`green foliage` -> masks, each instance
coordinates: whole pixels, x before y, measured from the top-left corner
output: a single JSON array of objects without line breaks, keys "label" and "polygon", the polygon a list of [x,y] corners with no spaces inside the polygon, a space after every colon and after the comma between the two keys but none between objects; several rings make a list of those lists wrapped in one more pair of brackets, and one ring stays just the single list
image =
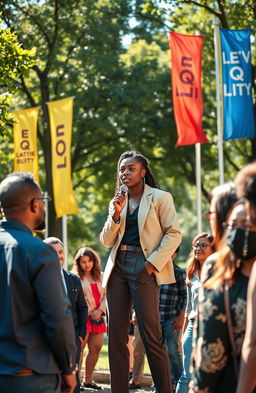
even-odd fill
[{"label": "green foliage", "polygon": [[[252,1],[235,0],[231,2],[196,1],[110,0],[71,0],[67,1],[53,0],[8,0],[1,3],[4,23],[17,33],[17,39],[24,48],[31,48],[31,43],[38,48],[33,71],[23,76],[11,78],[17,90],[12,100],[13,108],[41,106],[38,132],[39,140],[40,184],[52,195],[50,144],[49,126],[46,102],[64,97],[75,96],[72,149],[72,172],[76,198],[80,209],[78,214],[68,218],[69,248],[69,264],[71,264],[75,253],[80,246],[89,245],[99,251],[104,266],[108,252],[99,245],[98,237],[107,215],[109,201],[113,195],[116,178],[116,163],[119,156],[124,150],[133,149],[141,150],[150,160],[152,169],[161,187],[172,192],[180,219],[184,236],[180,259],[185,261],[190,249],[192,237],[196,234],[195,151],[194,146],[174,147],[177,139],[171,96],[170,69],[170,55],[167,30],[171,29],[181,33],[190,34],[200,33],[204,36],[203,57],[203,76],[204,108],[203,127],[211,143],[202,145],[202,186],[204,210],[207,210],[207,198],[211,188],[218,183],[216,123],[216,103],[214,66],[213,17],[217,13],[222,23],[235,28],[250,26],[255,27]],[[225,143],[225,179],[232,179],[239,168],[251,159],[254,154],[251,141],[239,140]],[[9,171],[12,145],[4,138],[0,145],[2,175]],[[50,210],[50,234],[61,236],[52,204]],[[124,40],[129,35],[132,44],[128,47]],[[204,229],[209,229],[208,223],[204,221]]]},{"label": "green foliage", "polygon": [[12,125],[12,115],[10,111],[10,103],[11,95],[16,91],[16,85],[14,81],[17,78],[28,75],[28,71],[35,62],[31,59],[35,54],[35,48],[28,50],[23,49],[20,43],[18,43],[16,34],[9,28],[4,29],[1,26],[0,31],[0,86],[1,90],[0,99],[0,134],[3,135],[6,129]]}]

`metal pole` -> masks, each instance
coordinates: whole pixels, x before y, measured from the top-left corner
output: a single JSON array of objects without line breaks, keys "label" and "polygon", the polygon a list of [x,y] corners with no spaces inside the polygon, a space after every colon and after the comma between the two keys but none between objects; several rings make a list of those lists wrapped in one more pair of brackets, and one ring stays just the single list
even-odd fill
[{"label": "metal pole", "polygon": [[47,238],[48,237],[49,229],[48,216],[49,218],[49,208],[48,203],[49,205],[48,197],[48,193],[46,190],[43,194],[46,199],[45,200],[45,223],[44,238]]},{"label": "metal pole", "polygon": [[197,232],[198,234],[202,232],[202,213],[201,194],[201,144],[196,142],[195,146],[196,164],[196,191],[197,211]]},{"label": "metal pole", "polygon": [[65,216],[62,216],[62,239],[64,247],[65,262],[64,263],[64,269],[67,269],[68,253],[67,235],[67,215],[63,215]]},{"label": "metal pole", "polygon": [[224,169],[223,146],[223,129],[221,101],[221,93],[220,88],[221,84],[220,75],[220,67],[221,51],[219,37],[219,20],[216,16],[214,19],[214,34],[215,56],[215,63],[216,85],[216,90],[217,112],[217,128],[218,138],[217,142],[218,150],[218,157],[219,179],[219,184],[224,184]]}]

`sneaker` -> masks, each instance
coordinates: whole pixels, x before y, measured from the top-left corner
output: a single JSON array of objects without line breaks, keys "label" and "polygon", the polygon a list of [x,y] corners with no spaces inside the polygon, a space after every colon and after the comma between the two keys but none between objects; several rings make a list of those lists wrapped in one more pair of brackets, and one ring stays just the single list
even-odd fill
[{"label": "sneaker", "polygon": [[152,384],[151,387],[151,392],[153,393],[157,393],[157,392],[156,388],[154,384]]},{"label": "sneaker", "polygon": [[137,384],[133,382],[132,381],[129,385],[129,390],[132,390],[141,389],[141,384]]},{"label": "sneaker", "polygon": [[93,380],[92,383],[83,383],[83,388],[88,388],[96,390],[102,390],[102,388],[99,384],[98,386]]}]

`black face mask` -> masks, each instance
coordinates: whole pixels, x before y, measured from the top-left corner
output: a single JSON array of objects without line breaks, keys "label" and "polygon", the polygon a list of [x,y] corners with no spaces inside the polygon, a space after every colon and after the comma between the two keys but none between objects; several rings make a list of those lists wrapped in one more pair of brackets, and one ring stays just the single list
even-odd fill
[{"label": "black face mask", "polygon": [[230,248],[238,259],[250,259],[256,256],[256,232],[248,231],[245,229],[236,227],[234,228],[228,228],[227,231],[227,243]]}]

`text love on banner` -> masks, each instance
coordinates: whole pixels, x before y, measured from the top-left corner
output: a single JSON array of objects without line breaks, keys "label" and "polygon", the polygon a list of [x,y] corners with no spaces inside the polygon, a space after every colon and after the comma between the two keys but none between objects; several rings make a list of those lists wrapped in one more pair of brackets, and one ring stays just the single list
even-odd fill
[{"label": "text love on banner", "polygon": [[72,129],[73,107],[73,99],[72,97],[46,103],[47,104],[49,113],[51,134],[52,158],[52,177],[55,209],[57,217],[61,217],[64,215],[76,213],[78,211],[73,192],[71,174],[71,141]]},{"label": "text love on banner", "polygon": [[202,62],[202,36],[186,35],[170,32],[170,45],[172,61],[171,73],[172,75],[172,90],[174,113],[178,136],[176,146],[208,142],[202,127],[203,105],[203,101],[201,84]]}]

